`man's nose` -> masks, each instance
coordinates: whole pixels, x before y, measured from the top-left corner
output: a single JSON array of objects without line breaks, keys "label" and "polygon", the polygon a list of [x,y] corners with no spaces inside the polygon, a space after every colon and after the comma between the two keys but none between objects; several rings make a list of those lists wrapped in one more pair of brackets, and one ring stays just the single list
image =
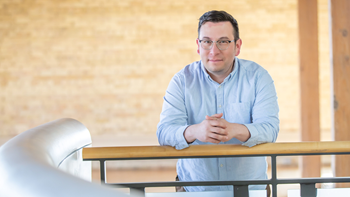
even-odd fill
[{"label": "man's nose", "polygon": [[220,52],[220,49],[218,47],[216,42],[213,42],[213,45],[210,51],[210,53],[215,54],[216,54]]}]

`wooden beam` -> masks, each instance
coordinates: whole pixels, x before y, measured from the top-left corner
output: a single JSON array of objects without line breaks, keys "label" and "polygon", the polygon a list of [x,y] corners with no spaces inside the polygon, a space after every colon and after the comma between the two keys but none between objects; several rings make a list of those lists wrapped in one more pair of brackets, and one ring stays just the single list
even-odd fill
[{"label": "wooden beam", "polygon": [[[301,141],[320,141],[319,103],[319,80],[318,57],[318,27],[317,4],[317,0],[298,0],[298,10],[299,32],[299,53],[300,75],[301,103]],[[302,177],[320,177],[320,156],[304,156],[302,159],[302,164],[301,169],[302,173]]]},{"label": "wooden beam", "polygon": [[[335,141],[342,141],[350,139],[350,0],[330,0],[331,12],[331,19],[332,45],[331,52],[332,50],[331,59],[333,59],[333,63],[332,67],[333,73],[333,116],[333,132]],[[350,170],[349,166],[350,160],[350,156],[335,156],[335,161],[332,165],[336,176],[350,176]],[[335,184],[338,187],[350,187],[350,183]]]},{"label": "wooden beam", "polygon": [[231,145],[227,144],[215,145],[194,145],[182,150],[177,150],[173,147],[167,146],[136,146],[114,147],[88,147],[83,149],[83,159],[108,159],[147,158],[151,157],[154,158],[168,158],[191,157],[202,156],[200,157],[211,156],[224,156],[247,155],[260,155],[285,154],[304,154],[311,153],[309,154],[318,153],[350,153],[350,141],[345,141],[339,142],[329,141],[327,142],[304,142],[282,143],[268,143],[257,145],[253,147],[249,147],[240,145]]}]

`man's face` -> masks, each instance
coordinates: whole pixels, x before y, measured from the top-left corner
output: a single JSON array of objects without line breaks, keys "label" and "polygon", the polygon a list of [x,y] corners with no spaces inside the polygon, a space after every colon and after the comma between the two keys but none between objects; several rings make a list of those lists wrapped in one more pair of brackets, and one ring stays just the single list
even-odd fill
[{"label": "man's face", "polygon": [[[220,50],[217,46],[215,42],[219,40],[228,40],[230,41],[235,39],[233,34],[234,30],[232,24],[228,21],[223,22],[207,22],[202,25],[199,34],[199,39],[196,40],[197,44],[197,52],[200,56],[203,63],[208,73],[217,76],[227,76],[232,70],[233,62],[235,56],[239,55],[241,46],[242,43],[240,39],[235,42],[237,43],[231,42],[226,50]],[[209,40],[214,41],[212,48],[210,50],[206,50],[201,47],[199,40]]]}]

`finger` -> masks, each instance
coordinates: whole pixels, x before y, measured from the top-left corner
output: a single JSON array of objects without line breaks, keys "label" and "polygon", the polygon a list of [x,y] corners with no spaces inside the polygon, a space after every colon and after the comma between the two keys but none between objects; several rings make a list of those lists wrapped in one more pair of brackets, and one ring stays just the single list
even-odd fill
[{"label": "finger", "polygon": [[215,135],[227,136],[228,134],[228,132],[226,131],[227,130],[219,127],[215,127],[210,130],[211,132],[212,133],[217,134]]},{"label": "finger", "polygon": [[217,120],[218,118],[214,116],[210,116],[206,115],[206,120]]},{"label": "finger", "polygon": [[227,130],[219,127],[213,127],[208,130],[210,132],[206,135],[213,137],[210,135],[214,135],[227,136],[228,134],[228,132],[226,131]]},{"label": "finger", "polygon": [[222,142],[226,142],[230,140],[227,135],[226,138],[221,140]]},{"label": "finger", "polygon": [[211,133],[208,137],[212,139],[214,139],[221,142],[222,141],[227,141],[228,140],[228,136],[224,135],[217,134],[215,133]]},{"label": "finger", "polygon": [[217,144],[221,142],[221,141],[214,138],[208,138],[208,142],[215,143]]},{"label": "finger", "polygon": [[213,120],[218,119],[222,117],[223,113],[219,113],[221,114],[215,114],[211,116],[206,115],[205,119],[209,120]]},{"label": "finger", "polygon": [[212,120],[213,118],[207,115],[205,117],[206,120]]},{"label": "finger", "polygon": [[220,114],[215,114],[210,117],[216,118],[217,118],[217,119],[222,117],[223,115],[223,113],[218,113]]},{"label": "finger", "polygon": [[210,120],[209,123],[212,127],[219,127],[225,129],[227,128],[226,121],[225,123],[224,119],[217,119],[213,120]]}]

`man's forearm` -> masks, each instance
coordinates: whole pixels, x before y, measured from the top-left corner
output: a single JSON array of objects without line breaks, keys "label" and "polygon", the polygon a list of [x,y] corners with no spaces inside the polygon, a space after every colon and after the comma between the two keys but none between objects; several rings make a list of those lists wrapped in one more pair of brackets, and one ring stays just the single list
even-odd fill
[{"label": "man's forearm", "polygon": [[234,123],[230,123],[232,127],[232,129],[231,127],[233,133],[234,133],[233,137],[241,141],[242,142],[246,142],[251,136],[251,135],[248,129],[245,125]]},{"label": "man's forearm", "polygon": [[195,135],[194,137],[194,132],[196,125],[190,125],[189,128],[188,126],[184,132],[184,135],[185,139],[189,144],[196,140]]}]

